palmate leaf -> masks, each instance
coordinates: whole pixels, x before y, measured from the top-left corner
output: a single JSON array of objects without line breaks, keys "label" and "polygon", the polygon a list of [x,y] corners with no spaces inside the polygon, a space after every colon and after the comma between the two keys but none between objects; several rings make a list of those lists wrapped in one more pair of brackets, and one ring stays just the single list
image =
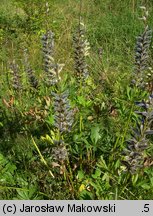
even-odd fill
[{"label": "palmate leaf", "polygon": [[17,168],[16,165],[10,162],[1,154],[0,155],[0,183],[3,184],[7,184],[14,185],[15,183],[14,174]]},{"label": "palmate leaf", "polygon": [[101,176],[102,172],[98,167],[93,175],[92,173],[92,177],[95,179],[96,179]]},{"label": "palmate leaf", "polygon": [[17,198],[15,199],[24,200],[39,200],[40,198],[41,197],[37,194],[37,190],[38,190],[37,186],[32,185],[32,186],[30,185],[29,189],[25,190],[27,189],[20,190],[22,189],[18,189],[16,190],[17,192]]}]

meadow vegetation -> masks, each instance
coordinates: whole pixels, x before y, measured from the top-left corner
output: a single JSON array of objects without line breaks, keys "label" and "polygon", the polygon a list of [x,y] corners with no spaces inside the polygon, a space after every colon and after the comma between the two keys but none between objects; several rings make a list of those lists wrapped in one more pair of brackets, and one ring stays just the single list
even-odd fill
[{"label": "meadow vegetation", "polygon": [[145,0],[117,0],[47,0],[0,0],[0,7],[0,137],[0,199],[83,199],[128,200],[153,199],[153,130],[152,126],[153,114],[153,51],[152,40],[153,18],[153,2]]}]

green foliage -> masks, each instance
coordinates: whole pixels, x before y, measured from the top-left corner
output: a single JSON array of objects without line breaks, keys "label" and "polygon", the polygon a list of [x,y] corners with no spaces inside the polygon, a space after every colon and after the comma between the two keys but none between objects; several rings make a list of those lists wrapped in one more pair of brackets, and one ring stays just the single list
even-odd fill
[{"label": "green foliage", "polygon": [[[138,18],[140,13],[139,8],[141,1],[129,1],[125,0],[119,1],[108,0],[104,1],[96,0],[83,0],[81,9],[78,1],[70,1],[66,0],[50,1],[28,0],[2,0],[0,4],[0,88],[1,92],[0,103],[0,199],[87,199],[123,199],[152,199],[153,193],[153,181],[152,112],[152,104],[148,104],[148,97],[153,90],[151,76],[147,77],[146,74],[150,73],[148,66],[153,67],[150,53],[151,31],[144,27]],[[139,141],[143,136],[147,139],[147,148],[142,148],[141,168],[131,173],[126,158],[134,152],[137,146],[131,147],[127,155],[124,151],[128,148],[126,140],[134,140]],[[136,61],[139,71],[139,81],[145,81],[145,89],[141,89],[132,83],[134,71],[134,49],[137,37],[140,33],[137,43]],[[142,131],[144,121],[134,111],[145,116],[149,113],[145,121],[149,128],[144,136],[137,131]],[[150,30],[153,25],[152,11],[149,10],[148,23]],[[149,9],[153,5],[151,1],[146,5]],[[142,102],[140,107],[135,106],[137,102]],[[145,75],[141,70],[145,65]],[[146,113],[142,110],[146,104]],[[142,39],[144,47],[140,47]],[[132,138],[137,134],[137,139]],[[136,161],[136,157],[130,161]],[[136,73],[134,79],[138,78]]]}]

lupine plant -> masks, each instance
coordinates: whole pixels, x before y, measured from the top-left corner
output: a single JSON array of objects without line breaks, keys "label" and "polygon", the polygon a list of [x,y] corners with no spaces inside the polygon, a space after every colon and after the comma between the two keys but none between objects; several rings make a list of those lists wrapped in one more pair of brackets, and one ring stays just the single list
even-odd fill
[{"label": "lupine plant", "polygon": [[79,25],[76,32],[75,32],[73,37],[74,51],[74,57],[75,65],[74,65],[76,73],[76,77],[78,77],[79,82],[84,81],[86,80],[89,75],[88,67],[86,59],[87,58],[89,54],[89,50],[90,48],[89,43],[85,37],[85,25],[81,22],[79,22]]},{"label": "lupine plant", "polygon": [[37,89],[38,85],[38,81],[34,74],[34,72],[32,68],[30,67],[30,63],[29,62],[27,50],[25,48],[24,53],[24,62],[25,70],[27,74],[28,79],[31,86],[32,87]]},{"label": "lupine plant", "polygon": [[135,50],[135,69],[134,73],[135,79],[134,81],[135,85],[140,87],[143,88],[146,86],[146,79],[147,71],[149,66],[148,65],[149,53],[149,49],[151,42],[152,35],[152,31],[153,30],[149,29],[148,23],[147,25],[148,12],[145,7],[141,7],[141,8],[143,11],[143,17],[139,18],[144,21],[144,31],[141,35],[137,37],[137,40]]},{"label": "lupine plant", "polygon": [[[145,150],[149,148],[149,140],[147,135],[149,135],[153,134],[152,126],[153,114],[153,97],[152,92],[149,97],[148,101],[136,102],[137,106],[144,109],[146,111],[136,111],[135,113],[139,114],[142,117],[137,121],[137,125],[136,127],[132,129],[131,140],[130,138],[127,142],[127,148],[124,152],[126,156],[125,157],[125,161],[122,162],[125,163],[125,164],[128,170],[133,174],[138,173],[143,167],[145,155]],[[141,36],[137,37],[136,47],[135,52],[136,52],[135,59],[135,72],[136,80],[135,84],[137,88],[140,88],[144,90],[145,86],[149,83],[146,83],[146,72],[148,69],[149,48],[150,46],[152,35],[152,30],[150,30],[147,24],[148,12],[145,7],[141,7],[144,13],[143,18],[139,18],[143,20],[145,26],[145,30]]]},{"label": "lupine plant", "polygon": [[[151,199],[153,195],[152,152],[153,116],[153,93],[149,86],[152,82],[151,77],[152,63],[151,59],[152,25],[146,7],[141,7],[142,12],[143,32],[137,37],[135,50],[134,67],[131,58],[133,48],[134,38],[142,27],[139,21],[135,20],[136,7],[132,3],[132,12],[128,10],[131,5],[128,1],[122,0],[122,5],[115,3],[111,14],[112,1],[92,1],[92,8],[90,1],[80,1],[81,5],[79,10],[78,1],[69,1],[68,8],[63,1],[55,1],[49,6],[50,2],[46,3],[30,0],[33,5],[30,9],[28,4],[21,1],[24,6],[21,11],[24,15],[23,21],[19,19],[10,26],[5,26],[4,31],[0,29],[0,47],[4,46],[0,58],[2,69],[0,73],[0,86],[1,90],[0,113],[0,198],[11,199]],[[79,25],[75,27],[72,25],[74,16],[79,17]],[[84,21],[89,26],[88,41]],[[117,11],[122,6],[122,11]],[[89,13],[85,13],[88,7]],[[28,47],[24,51],[22,47]],[[6,84],[6,76],[9,86]],[[18,52],[14,51],[15,46]],[[3,51],[7,47],[7,52]],[[73,10],[70,9],[73,4]]]},{"label": "lupine plant", "polygon": [[59,64],[55,62],[54,57],[54,33],[51,31],[47,31],[47,33],[43,35],[42,40],[43,47],[44,61],[44,69],[46,73],[47,81],[48,85],[50,86],[54,85],[60,81],[61,77],[60,78],[60,73],[64,65],[63,64]]},{"label": "lupine plant", "polygon": [[53,140],[54,146],[52,149],[53,159],[58,162],[62,162],[62,163],[67,159],[68,155],[68,154],[64,140],[63,134],[71,131],[71,129],[73,121],[73,116],[71,108],[68,99],[68,95],[69,95],[68,91],[61,91],[62,80],[60,74],[64,65],[65,64],[61,64],[55,63],[54,56],[54,34],[52,31],[48,31],[47,33],[43,35],[42,40],[43,45],[44,61],[44,68],[47,75],[47,80],[50,87],[55,87],[54,91],[51,92],[51,95],[54,99],[54,105],[53,103],[54,111],[54,126],[57,130],[58,136],[58,140]]},{"label": "lupine plant", "polygon": [[127,141],[127,148],[125,151],[125,164],[132,174],[136,173],[143,168],[144,160],[146,151],[149,147],[150,142],[148,138],[148,135],[152,135],[153,133],[152,127],[153,115],[153,97],[151,94],[149,97],[149,100],[145,102],[146,101],[139,102],[136,104],[140,107],[144,109],[144,111],[137,111],[135,112],[141,116],[141,117],[139,120],[138,124],[137,122],[137,127],[132,129],[132,135],[131,139]]},{"label": "lupine plant", "polygon": [[60,92],[56,93],[53,92],[52,94],[54,97],[54,109],[55,113],[54,118],[54,124],[55,128],[57,128],[59,135],[59,140],[53,140],[55,146],[53,149],[53,157],[58,161],[60,161],[61,158],[63,161],[66,160],[68,155],[65,144],[64,143],[63,135],[71,131],[71,129],[73,122],[73,113],[70,106],[68,99],[68,92],[66,91],[61,93]]},{"label": "lupine plant", "polygon": [[17,63],[14,62],[10,64],[10,68],[12,76],[12,86],[14,90],[20,90],[22,87],[21,80],[21,76],[19,66]]}]

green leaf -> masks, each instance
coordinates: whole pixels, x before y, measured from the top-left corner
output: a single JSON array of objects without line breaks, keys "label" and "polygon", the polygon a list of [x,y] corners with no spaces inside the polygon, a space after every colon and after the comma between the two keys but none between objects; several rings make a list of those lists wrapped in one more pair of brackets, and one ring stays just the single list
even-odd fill
[{"label": "green leaf", "polygon": [[54,116],[52,115],[50,115],[46,121],[48,124],[52,126],[54,123]]},{"label": "green leaf", "polygon": [[87,100],[84,96],[78,96],[77,99],[78,103],[84,107],[88,107],[93,103],[89,100]]},{"label": "green leaf", "polygon": [[96,126],[91,128],[91,134],[90,139],[91,137],[92,142],[96,144],[97,142],[101,137],[100,132],[99,134],[100,129],[98,125]]},{"label": "green leaf", "polygon": [[25,191],[17,190],[18,196],[19,199],[24,200],[29,200],[28,191]]},{"label": "green leaf", "polygon": [[131,88],[127,86],[127,95],[129,100],[131,100]]},{"label": "green leaf", "polygon": [[151,176],[150,181],[153,188],[153,177],[152,178]]},{"label": "green leaf", "polygon": [[96,169],[95,174],[92,174],[92,176],[94,179],[98,179],[96,178],[100,177],[101,173],[101,170],[100,169]]},{"label": "green leaf", "polygon": [[151,186],[147,184],[145,184],[141,185],[142,188],[146,190],[148,190],[152,187]]},{"label": "green leaf", "polygon": [[132,176],[132,180],[133,186],[135,185],[138,179],[139,175],[137,174]]},{"label": "green leaf", "polygon": [[106,170],[108,170],[109,169],[102,155],[100,158],[99,164],[98,162],[98,167],[102,168]]},{"label": "green leaf", "polygon": [[102,178],[103,181],[107,180],[105,181],[109,182],[110,178],[109,173],[107,172],[105,172]]},{"label": "green leaf", "polygon": [[77,177],[80,181],[81,180],[84,178],[84,173],[81,169],[80,171],[79,169]]}]

